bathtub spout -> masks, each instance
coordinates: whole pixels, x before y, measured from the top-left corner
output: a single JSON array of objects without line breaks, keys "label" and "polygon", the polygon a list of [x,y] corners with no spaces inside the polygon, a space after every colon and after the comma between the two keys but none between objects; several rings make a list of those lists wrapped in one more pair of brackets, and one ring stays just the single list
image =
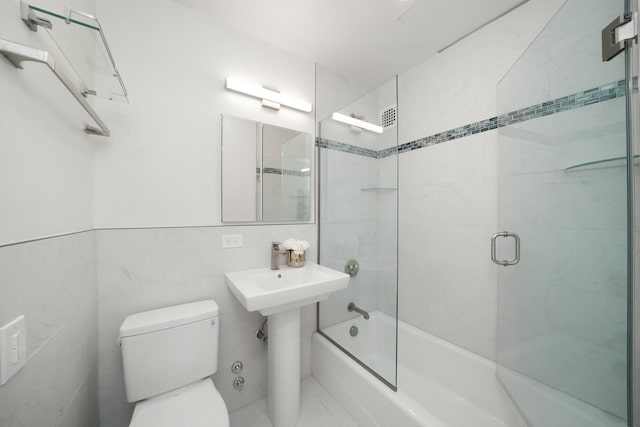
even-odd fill
[{"label": "bathtub spout", "polygon": [[359,308],[352,302],[350,303],[349,303],[347,308],[349,312],[351,312],[355,311],[362,315],[366,321],[367,320],[370,318],[368,312]]}]

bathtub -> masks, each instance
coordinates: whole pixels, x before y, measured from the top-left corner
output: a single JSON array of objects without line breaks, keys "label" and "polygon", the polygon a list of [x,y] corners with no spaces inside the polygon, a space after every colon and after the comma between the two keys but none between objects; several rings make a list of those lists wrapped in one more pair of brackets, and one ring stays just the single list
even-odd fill
[{"label": "bathtub", "polygon": [[[312,339],[312,375],[351,415],[361,426],[406,427],[527,427],[525,423],[499,383],[495,375],[496,365],[491,361],[402,322],[398,322],[398,338],[397,393],[368,372],[323,336],[316,332]],[[360,347],[357,351],[366,362],[374,362],[380,367],[385,377],[393,379],[395,344],[395,319],[380,312],[371,312],[369,321],[359,317],[330,327],[323,331],[344,348]],[[357,326],[360,332],[355,338],[350,336],[349,330],[352,325]],[[388,360],[373,360],[386,355]]]}]

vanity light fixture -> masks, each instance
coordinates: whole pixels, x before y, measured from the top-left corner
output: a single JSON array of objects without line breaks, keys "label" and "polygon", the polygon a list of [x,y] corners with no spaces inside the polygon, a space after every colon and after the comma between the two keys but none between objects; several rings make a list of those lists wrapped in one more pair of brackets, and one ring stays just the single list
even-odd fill
[{"label": "vanity light fixture", "polygon": [[281,105],[296,109],[305,112],[312,112],[312,105],[313,104],[284,95],[271,89],[265,88],[255,84],[245,82],[231,77],[226,77],[226,87],[227,89],[262,99],[263,106],[279,110]]},{"label": "vanity light fixture", "polygon": [[370,123],[363,120],[358,119],[352,116],[349,116],[336,112],[332,114],[332,119],[352,126],[370,131],[376,133],[382,133],[383,129],[381,126]]},{"label": "vanity light fixture", "polygon": [[310,172],[310,168],[308,167],[306,168],[304,168],[300,169],[300,171],[301,173]]}]

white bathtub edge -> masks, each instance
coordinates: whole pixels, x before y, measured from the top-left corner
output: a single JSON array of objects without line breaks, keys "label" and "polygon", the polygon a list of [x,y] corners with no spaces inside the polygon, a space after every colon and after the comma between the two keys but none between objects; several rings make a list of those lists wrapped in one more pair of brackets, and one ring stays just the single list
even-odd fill
[{"label": "white bathtub edge", "polygon": [[[336,400],[342,404],[360,426],[385,427],[395,425],[405,427],[447,427],[443,422],[427,411],[408,395],[401,391],[395,392],[369,373],[363,376],[359,373],[363,368],[345,355],[339,349],[320,334],[316,332],[312,338],[313,357],[312,362],[312,375]],[[341,365],[333,363],[326,357],[339,358]]]}]

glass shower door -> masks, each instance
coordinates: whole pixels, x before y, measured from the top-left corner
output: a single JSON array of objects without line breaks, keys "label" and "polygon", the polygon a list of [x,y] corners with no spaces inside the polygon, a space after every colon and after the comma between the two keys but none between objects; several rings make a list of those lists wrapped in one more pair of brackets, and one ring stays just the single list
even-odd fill
[{"label": "glass shower door", "polygon": [[320,198],[319,205],[320,263],[340,271],[351,271],[352,275],[347,289],[332,294],[328,300],[320,303],[318,313],[319,332],[393,389],[396,385],[397,310],[397,82],[395,77],[340,110],[339,114],[378,126],[378,133],[329,118],[320,121],[319,164]]},{"label": "glass shower door", "polygon": [[628,395],[627,391],[628,241],[627,129],[625,105],[625,62],[623,54],[608,62],[602,62],[600,33],[615,17],[624,13],[624,0],[568,0],[498,85],[499,121],[498,143],[499,221],[500,232],[495,237],[495,259],[513,264],[498,267],[498,325],[497,348],[498,377],[531,427],[618,427],[627,426]]}]

